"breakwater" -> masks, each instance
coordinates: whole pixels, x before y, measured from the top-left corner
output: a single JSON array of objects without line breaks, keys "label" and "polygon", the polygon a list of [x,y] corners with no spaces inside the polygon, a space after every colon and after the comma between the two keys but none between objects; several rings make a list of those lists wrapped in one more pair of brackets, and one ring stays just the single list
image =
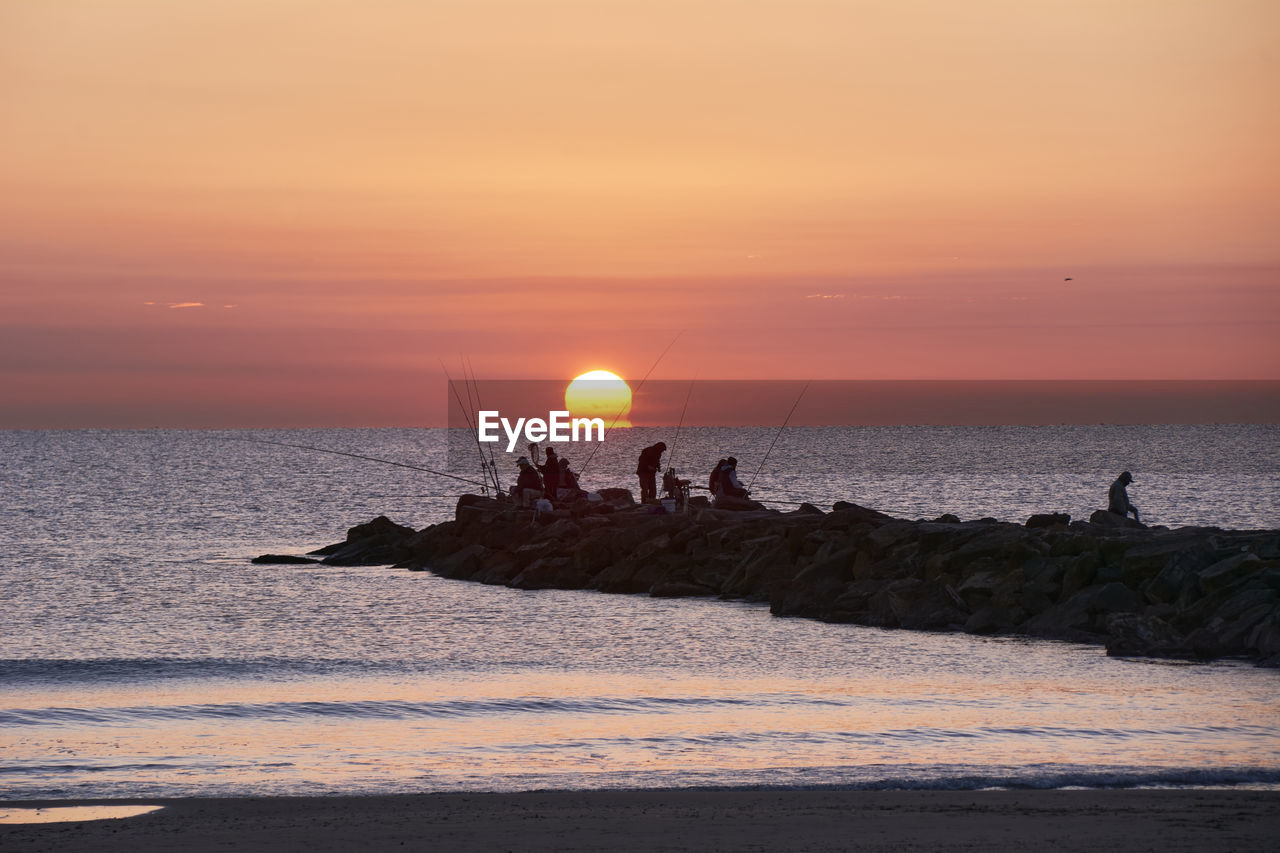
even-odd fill
[{"label": "breakwater", "polygon": [[417,530],[380,518],[350,529],[345,540],[312,553],[316,559],[335,565],[389,564],[458,579],[525,589],[580,589],[669,597],[710,596],[767,602],[773,614],[890,628],[1011,634],[1103,644],[1111,654],[1207,659],[1244,655],[1269,665],[1280,665],[1280,531],[1236,531],[1213,528],[1147,528],[1100,511],[1085,523],[1057,514],[1035,515],[1024,524],[945,517],[931,521],[902,520],[842,501],[826,511],[807,505],[793,512],[722,510],[703,504],[672,515],[634,504],[627,490],[606,489],[602,505],[585,503],[540,515],[476,495],[461,496],[453,520]]}]

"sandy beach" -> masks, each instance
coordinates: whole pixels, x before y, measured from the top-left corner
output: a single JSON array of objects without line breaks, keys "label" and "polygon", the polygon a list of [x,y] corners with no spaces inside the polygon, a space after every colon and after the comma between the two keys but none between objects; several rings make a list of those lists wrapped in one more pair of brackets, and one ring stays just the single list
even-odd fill
[{"label": "sandy beach", "polygon": [[826,850],[901,851],[905,850],[1214,851],[1271,850],[1280,834],[1280,792],[1198,790],[888,792],[826,791],[652,791],[145,800],[24,802],[8,806],[163,803],[162,810],[132,819],[0,826],[0,848],[9,851],[121,851],[304,850],[313,853],[358,849],[575,851]]}]

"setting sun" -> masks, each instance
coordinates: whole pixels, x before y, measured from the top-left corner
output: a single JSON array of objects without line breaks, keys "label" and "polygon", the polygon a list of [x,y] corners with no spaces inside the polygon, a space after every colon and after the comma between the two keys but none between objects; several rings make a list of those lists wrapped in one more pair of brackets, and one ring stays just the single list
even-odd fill
[{"label": "setting sun", "polygon": [[632,393],[624,379],[607,370],[592,370],[578,376],[570,382],[565,391],[565,405],[573,417],[602,417],[608,426],[630,426],[629,416],[631,407]]}]

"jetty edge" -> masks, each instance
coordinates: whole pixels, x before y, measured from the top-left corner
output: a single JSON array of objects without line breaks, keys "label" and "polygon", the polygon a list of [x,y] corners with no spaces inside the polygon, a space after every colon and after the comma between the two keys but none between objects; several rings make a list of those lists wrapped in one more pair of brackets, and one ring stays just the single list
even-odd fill
[{"label": "jetty edge", "polygon": [[345,540],[310,553],[328,565],[390,565],[456,579],[523,589],[587,590],[668,597],[712,597],[767,602],[773,615],[888,628],[1029,636],[1105,646],[1108,654],[1205,660],[1236,656],[1280,667],[1280,530],[1238,531],[1210,527],[1148,528],[1099,510],[1085,523],[1057,513],[1032,516],[1024,525],[987,519],[962,521],[948,515],[933,521],[906,520],[842,501],[826,512],[808,504],[792,512],[719,510],[696,498],[687,513],[663,513],[656,507],[636,505],[628,489],[604,489],[604,504],[581,504],[535,516],[508,503],[468,493],[458,500],[454,519],[417,530],[380,517],[350,529]]}]

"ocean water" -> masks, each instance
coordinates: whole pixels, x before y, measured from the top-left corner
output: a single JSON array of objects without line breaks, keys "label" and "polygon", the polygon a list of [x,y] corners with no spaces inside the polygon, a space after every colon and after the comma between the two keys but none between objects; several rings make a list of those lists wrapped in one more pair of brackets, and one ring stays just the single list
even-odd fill
[{"label": "ocean water", "polygon": [[[879,788],[1056,787],[1126,785],[1280,785],[1280,672],[1233,661],[1204,664],[1107,658],[1100,649],[1046,641],[894,631],[775,618],[757,604],[489,587],[382,567],[254,566],[247,559],[263,552],[301,552],[343,538],[346,528],[381,513],[418,527],[449,517],[460,485],[413,470],[242,439],[281,440],[443,469],[447,444],[441,430],[320,430],[312,431],[0,432],[0,798],[711,786],[840,786]],[[905,517],[1022,518],[1044,510],[1088,516],[1119,469],[1134,471],[1131,497],[1153,523],[1280,528],[1280,430],[1273,426],[1138,426],[1130,427],[820,428],[785,430],[756,480],[757,495],[783,501],[848,499]],[[771,429],[683,429],[674,462],[698,479],[717,457],[734,452],[748,480],[776,434]],[[585,486],[632,485],[635,452],[672,431],[618,430],[584,471]],[[574,461],[581,469],[591,450],[577,446]]]}]

